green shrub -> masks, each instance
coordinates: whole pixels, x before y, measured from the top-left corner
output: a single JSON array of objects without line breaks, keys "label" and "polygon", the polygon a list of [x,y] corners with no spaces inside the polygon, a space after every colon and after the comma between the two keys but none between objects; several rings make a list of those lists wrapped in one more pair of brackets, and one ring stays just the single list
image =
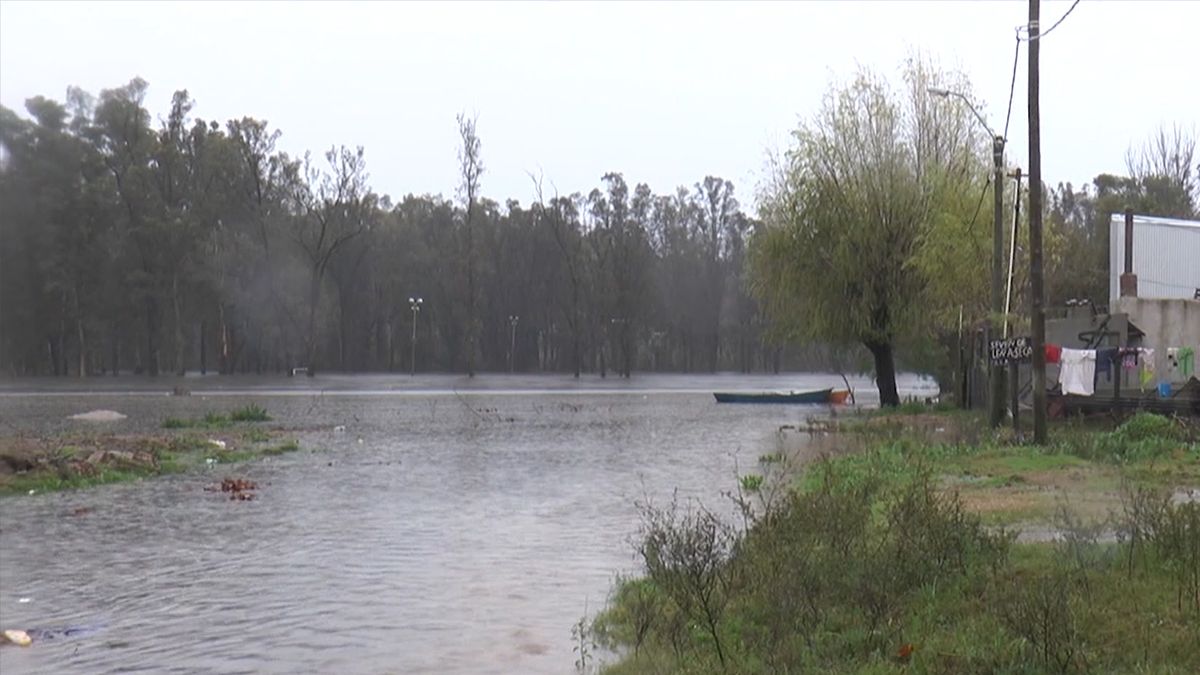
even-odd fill
[{"label": "green shrub", "polygon": [[1091,454],[1092,458],[1124,462],[1152,459],[1165,455],[1178,448],[1183,444],[1185,437],[1185,430],[1170,418],[1150,413],[1138,413],[1111,432],[1095,434]]}]

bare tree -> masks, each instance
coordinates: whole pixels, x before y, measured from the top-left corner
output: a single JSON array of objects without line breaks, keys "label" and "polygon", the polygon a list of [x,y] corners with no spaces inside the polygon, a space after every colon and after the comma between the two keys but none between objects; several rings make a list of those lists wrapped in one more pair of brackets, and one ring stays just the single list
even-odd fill
[{"label": "bare tree", "polygon": [[1174,123],[1169,129],[1164,125],[1159,127],[1140,148],[1131,147],[1125,155],[1129,176],[1145,186],[1156,180],[1165,181],[1169,188],[1189,203],[1177,205],[1175,216],[1186,216],[1194,214],[1200,205],[1200,168],[1196,155],[1197,137],[1194,129],[1187,130]]},{"label": "bare tree", "polygon": [[468,118],[461,112],[457,117],[457,121],[462,143],[458,156],[460,167],[460,178],[459,195],[464,201],[465,260],[467,284],[467,304],[466,353],[468,377],[473,377],[480,330],[477,312],[476,267],[474,244],[473,217],[479,193],[480,177],[484,170],[481,158],[481,143],[476,130],[477,117]]},{"label": "bare tree", "polygon": [[333,258],[347,243],[369,229],[369,220],[375,213],[378,199],[368,188],[363,147],[353,151],[344,147],[330,149],[325,155],[330,168],[326,171],[310,166],[306,157],[304,169],[307,180],[297,183],[296,200],[301,213],[292,236],[303,252],[310,269],[308,297],[308,315],[305,350],[310,375],[314,372],[316,356],[316,317],[323,281]]}]

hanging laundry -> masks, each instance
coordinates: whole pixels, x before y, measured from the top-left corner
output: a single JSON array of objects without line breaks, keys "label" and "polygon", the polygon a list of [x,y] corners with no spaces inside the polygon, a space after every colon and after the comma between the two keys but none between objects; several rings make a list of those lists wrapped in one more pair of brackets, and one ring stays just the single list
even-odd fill
[{"label": "hanging laundry", "polygon": [[1121,370],[1133,370],[1138,368],[1138,350],[1121,350]]},{"label": "hanging laundry", "polygon": [[1093,350],[1081,350],[1062,348],[1060,358],[1060,384],[1064,394],[1072,394],[1086,396],[1090,396],[1094,394],[1097,352]]},{"label": "hanging laundry", "polygon": [[1144,391],[1153,381],[1155,372],[1154,359],[1154,349],[1146,348],[1139,348],[1138,350],[1141,363],[1141,368],[1139,374],[1139,383],[1140,389]]},{"label": "hanging laundry", "polygon": [[1045,353],[1045,362],[1049,364],[1059,363],[1062,350],[1061,346],[1054,344],[1046,344],[1044,349]]},{"label": "hanging laundry", "polygon": [[1194,358],[1195,350],[1190,347],[1171,347],[1167,349],[1167,378],[1173,380],[1186,380],[1194,373]]},{"label": "hanging laundry", "polygon": [[1119,360],[1120,350],[1116,348],[1095,349],[1095,371],[1097,375],[1102,372],[1105,374],[1107,381],[1111,381],[1114,373],[1114,368],[1119,365]]}]

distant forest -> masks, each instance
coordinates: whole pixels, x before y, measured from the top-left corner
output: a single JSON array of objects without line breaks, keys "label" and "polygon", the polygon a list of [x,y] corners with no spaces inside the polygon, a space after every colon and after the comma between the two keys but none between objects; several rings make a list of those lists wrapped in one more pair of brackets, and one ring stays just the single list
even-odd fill
[{"label": "distant forest", "polygon": [[[453,198],[410,194],[396,202],[371,187],[364,149],[336,146],[318,156],[292,157],[276,148],[281,132],[250,116],[223,123],[195,118],[187,90],[174,93],[167,118],[156,123],[144,106],[147,82],[136,80],[96,96],[71,87],[64,104],[38,96],[25,102],[28,118],[0,105],[0,372],[10,375],[95,375],[121,373],[283,373],[297,367],[350,372],[556,372],[627,376],[634,371],[768,371],[799,368],[867,370],[865,354],[813,345],[783,348],[746,284],[747,248],[760,222],[744,212],[729,181],[709,176],[669,194],[654,194],[644,183],[630,187],[621,173],[608,173],[591,192],[559,195],[531,179],[529,205],[481,198],[487,155],[473,119],[459,117],[460,146],[447,149],[448,160],[457,156],[461,179]],[[1194,134],[1164,128],[1128,157],[1129,176],[1098,175],[1089,186],[1057,185],[1046,199],[1048,305],[1074,298],[1107,302],[1108,216],[1127,207],[1150,215],[1196,216],[1200,196]],[[898,354],[902,366],[938,374],[950,364],[946,331],[929,330],[923,344],[907,345]],[[1019,307],[1027,304],[1027,245],[1018,241],[1015,289]],[[967,229],[981,219],[985,185]]]},{"label": "distant forest", "polygon": [[[281,132],[251,117],[221,123],[192,117],[189,93],[175,92],[168,117],[156,125],[144,105],[147,83],[139,79],[96,96],[72,87],[65,104],[39,97],[27,101],[28,119],[0,107],[0,324],[0,368],[12,375],[212,372],[286,372],[295,367],[343,371],[410,371],[435,371],[548,371],[629,375],[633,371],[761,370],[778,367],[779,350],[764,343],[763,327],[741,280],[745,239],[756,223],[743,212],[729,181],[710,176],[670,194],[655,194],[644,184],[630,186],[619,172],[605,175],[589,194],[546,194],[531,180],[532,205],[479,198],[485,156],[473,120],[460,117],[462,182],[454,198],[408,195],[396,202],[372,188],[363,148],[334,147],[319,156],[292,157],[275,148]],[[416,314],[408,298],[422,298]]]}]

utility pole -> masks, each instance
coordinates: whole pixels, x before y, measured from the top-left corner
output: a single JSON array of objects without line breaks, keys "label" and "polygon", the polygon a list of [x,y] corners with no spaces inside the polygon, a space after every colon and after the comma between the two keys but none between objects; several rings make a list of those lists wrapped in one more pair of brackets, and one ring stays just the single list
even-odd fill
[{"label": "utility pole", "polygon": [[411,347],[410,370],[410,377],[415,375],[416,353],[417,327],[417,321],[420,309],[423,303],[423,299],[419,297],[409,297],[410,309],[412,313],[412,326]]},{"label": "utility pole", "polygon": [[1043,205],[1040,142],[1039,68],[1040,0],[1029,0],[1028,49],[1028,93],[1030,225],[1030,273],[1032,297],[1032,345],[1034,442],[1043,445],[1047,442],[1047,421],[1045,357],[1045,331],[1043,269],[1043,232],[1042,211]]},{"label": "utility pole", "polygon": [[[1018,167],[1008,176],[1016,180],[1016,187],[1014,201],[1014,213],[1010,241],[1010,253],[1004,305],[1004,337],[1008,338],[1009,316],[1011,305],[1012,286],[1019,227],[1022,170]],[[1010,368],[1010,391],[1013,429],[1019,436],[1020,432],[1019,411],[1019,362],[1013,362]]]},{"label": "utility pole", "polygon": [[[985,119],[975,108],[967,97],[960,93],[940,88],[927,88],[930,94],[944,98],[955,96],[965,104],[992,138],[994,174],[992,178],[994,200],[990,314],[985,342],[996,339],[1000,332],[997,328],[1003,306],[1002,275],[1004,240],[1003,226],[1004,158],[1006,139],[992,130]],[[991,362],[989,345],[987,370],[989,382],[988,404],[990,426],[995,429],[1001,424],[1004,412],[1004,367]]]},{"label": "utility pole", "polygon": [[514,315],[509,315],[508,320],[511,328],[510,335],[509,364],[509,369],[510,373],[513,373],[515,369],[515,335],[520,316]]},{"label": "utility pole", "polygon": [[[994,214],[993,250],[991,276],[991,311],[993,316],[989,324],[989,340],[997,339],[997,326],[998,316],[1003,310],[1002,277],[1004,240],[1003,221],[1004,169],[1003,159],[1005,144],[1005,137],[993,134],[993,147],[994,173],[993,180]],[[992,428],[998,428],[1002,422],[1005,407],[1004,396],[1004,366],[991,363],[989,358],[990,397],[989,404],[989,423]]]}]

